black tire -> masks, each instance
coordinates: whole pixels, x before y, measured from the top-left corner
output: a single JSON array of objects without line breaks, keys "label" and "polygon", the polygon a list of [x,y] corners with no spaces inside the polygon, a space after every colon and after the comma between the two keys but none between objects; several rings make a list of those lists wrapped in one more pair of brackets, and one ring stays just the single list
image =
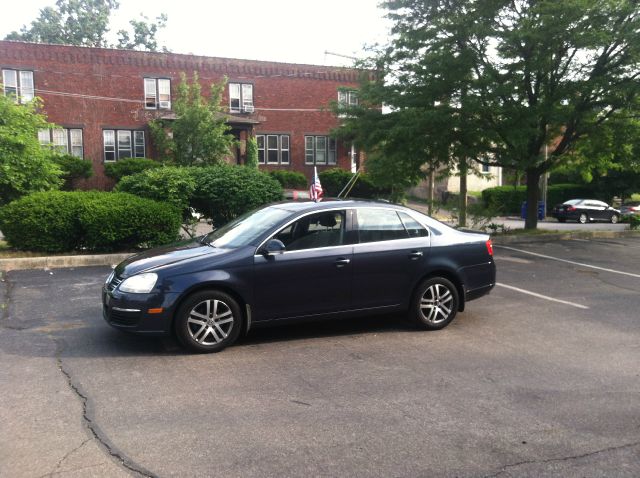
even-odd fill
[{"label": "black tire", "polygon": [[582,213],[579,215],[578,222],[582,224],[585,224],[590,221],[586,213]]},{"label": "black tire", "polygon": [[618,215],[616,214],[612,214],[611,219],[610,217],[610,221],[613,225],[614,224],[618,223],[619,219]]},{"label": "black tire", "polygon": [[459,304],[459,296],[458,291],[454,284],[446,278],[440,277],[434,277],[424,280],[417,288],[414,295],[409,313],[409,318],[421,328],[429,330],[438,330],[447,326],[455,317],[457,313]]},{"label": "black tire", "polygon": [[193,352],[202,353],[219,352],[236,341],[242,331],[244,318],[241,309],[236,300],[224,292],[213,290],[208,290],[195,293],[190,296],[182,303],[175,316],[174,325],[177,339],[184,347]]}]

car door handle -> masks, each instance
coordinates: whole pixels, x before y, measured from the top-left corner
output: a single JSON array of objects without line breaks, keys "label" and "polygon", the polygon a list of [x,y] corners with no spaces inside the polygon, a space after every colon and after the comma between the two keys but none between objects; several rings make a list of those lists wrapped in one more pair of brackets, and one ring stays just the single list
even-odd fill
[{"label": "car door handle", "polygon": [[409,258],[412,260],[414,260],[418,259],[423,256],[423,252],[419,251],[413,251],[409,254]]},{"label": "car door handle", "polygon": [[350,263],[350,259],[344,258],[339,258],[341,259],[337,259],[335,262],[336,267],[340,268],[346,266],[344,265],[348,265]]}]

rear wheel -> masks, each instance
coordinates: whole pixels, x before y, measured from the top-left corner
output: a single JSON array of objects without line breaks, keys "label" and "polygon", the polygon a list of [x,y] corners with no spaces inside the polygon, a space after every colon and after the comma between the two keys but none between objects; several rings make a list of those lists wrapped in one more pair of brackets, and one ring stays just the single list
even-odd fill
[{"label": "rear wheel", "polygon": [[236,301],[229,295],[219,291],[211,290],[196,293],[187,298],[178,310],[175,321],[175,329],[178,340],[186,348],[192,351],[201,353],[218,352],[236,341],[241,331],[243,319],[240,307]]},{"label": "rear wheel", "polygon": [[578,221],[582,224],[588,223],[589,219],[586,213],[581,213],[579,216]]},{"label": "rear wheel", "polygon": [[447,279],[442,277],[433,277],[422,282],[416,290],[412,303],[410,313],[410,318],[422,328],[429,330],[437,330],[446,327],[455,317],[457,313],[459,304],[459,295],[457,289],[453,283]]},{"label": "rear wheel", "polygon": [[619,218],[617,214],[612,214],[610,221],[612,224],[616,224],[618,222]]}]

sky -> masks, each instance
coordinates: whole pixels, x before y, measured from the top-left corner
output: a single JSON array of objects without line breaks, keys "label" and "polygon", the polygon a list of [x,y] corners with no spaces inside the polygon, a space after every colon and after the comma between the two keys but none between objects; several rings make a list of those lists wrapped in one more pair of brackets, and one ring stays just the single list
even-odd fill
[{"label": "sky", "polygon": [[[360,58],[367,55],[363,46],[386,42],[390,22],[384,18],[384,11],[376,6],[380,0],[213,0],[120,0],[120,7],[111,17],[111,32],[128,27],[128,19],[136,18],[142,13],[151,19],[165,12],[168,16],[167,26],[157,37],[160,43],[176,53],[190,53],[199,55],[311,64],[350,66],[352,60],[328,54],[324,51]],[[54,5],[56,0],[22,0],[11,9],[4,9],[0,19],[0,39],[9,33],[31,23],[39,14],[41,8]]]}]

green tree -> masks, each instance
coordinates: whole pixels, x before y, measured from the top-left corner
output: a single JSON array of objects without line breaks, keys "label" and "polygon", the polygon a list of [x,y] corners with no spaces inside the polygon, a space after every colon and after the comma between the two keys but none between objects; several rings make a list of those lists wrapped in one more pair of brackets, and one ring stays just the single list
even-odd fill
[{"label": "green tree", "polygon": [[212,165],[218,163],[231,154],[231,148],[236,143],[235,139],[229,132],[230,128],[226,123],[226,118],[221,108],[222,94],[225,85],[224,81],[219,84],[212,83],[209,99],[204,99],[201,94],[201,88],[198,76],[195,71],[191,83],[187,80],[186,75],[182,72],[177,97],[173,105],[176,119],[168,120],[157,119],[149,123],[150,131],[156,148],[162,159],[178,165],[188,166],[197,165]]},{"label": "green tree", "polygon": [[39,104],[37,100],[21,105],[15,103],[12,98],[0,94],[0,204],[4,204],[32,192],[53,190],[58,189],[64,181],[60,178],[62,171],[51,158],[51,151],[41,146],[38,140],[38,130],[52,127],[37,110]]},{"label": "green tree", "polygon": [[156,39],[157,32],[166,26],[167,16],[161,13],[153,22],[143,16],[138,20],[129,20],[133,30],[131,34],[125,30],[120,30],[118,34],[119,38],[116,44],[110,45],[107,39],[109,28],[110,18],[113,12],[119,8],[119,2],[115,0],[56,0],[56,7],[46,7],[40,10],[40,15],[36,20],[32,21],[30,26],[23,26],[19,32],[15,31],[6,36],[6,40],[16,40],[42,43],[65,44],[81,46],[100,47],[112,46],[118,48],[157,51],[158,47]]},{"label": "green tree", "polygon": [[[388,104],[399,118],[416,117],[415,128],[408,120],[402,123],[409,128],[406,137],[415,151],[436,149],[466,165],[469,159],[526,173],[528,209],[525,228],[537,228],[538,185],[541,175],[560,164],[579,142],[595,132],[637,97],[639,90],[640,44],[637,40],[640,23],[640,12],[637,2],[621,0],[523,0],[507,1],[485,0],[391,0],[384,3],[394,24],[390,44],[378,51],[368,63],[385,80],[377,104]],[[380,121],[368,135],[385,135],[386,121]],[[419,167],[416,159],[413,170]]]},{"label": "green tree", "polygon": [[258,169],[258,154],[259,152],[256,137],[252,137],[247,139],[246,144],[246,166],[251,168]]}]

